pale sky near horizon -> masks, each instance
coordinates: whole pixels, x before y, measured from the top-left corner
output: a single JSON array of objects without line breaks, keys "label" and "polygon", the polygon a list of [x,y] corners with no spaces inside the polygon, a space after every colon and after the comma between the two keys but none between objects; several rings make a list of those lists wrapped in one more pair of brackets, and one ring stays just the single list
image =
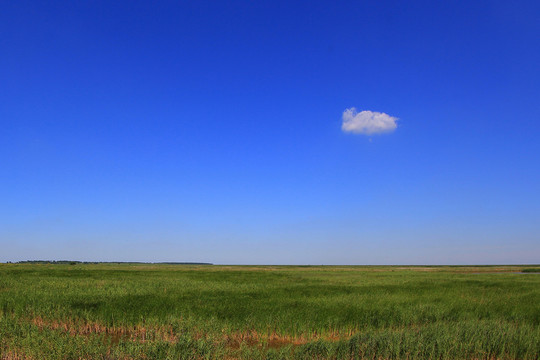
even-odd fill
[{"label": "pale sky near horizon", "polygon": [[317,1],[157,1],[22,1],[2,2],[0,8],[0,262],[25,260],[142,261],[183,261],[235,264],[503,264],[540,263],[540,32],[539,1],[432,2],[368,1],[321,2]]}]

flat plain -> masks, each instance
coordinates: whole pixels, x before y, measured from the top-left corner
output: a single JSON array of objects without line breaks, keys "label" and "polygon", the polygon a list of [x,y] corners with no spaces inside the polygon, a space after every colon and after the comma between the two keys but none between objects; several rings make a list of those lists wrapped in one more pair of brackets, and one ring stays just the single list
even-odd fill
[{"label": "flat plain", "polygon": [[540,274],[522,272],[527,266],[243,266],[123,264],[0,264],[0,359],[538,359],[540,352]]}]

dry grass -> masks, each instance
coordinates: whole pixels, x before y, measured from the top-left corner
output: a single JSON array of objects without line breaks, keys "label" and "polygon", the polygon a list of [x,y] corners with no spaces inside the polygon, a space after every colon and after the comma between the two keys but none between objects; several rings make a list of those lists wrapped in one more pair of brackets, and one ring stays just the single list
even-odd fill
[{"label": "dry grass", "polygon": [[56,330],[61,331],[72,336],[82,336],[94,334],[102,334],[113,344],[117,344],[121,340],[144,342],[149,341],[161,341],[173,343],[177,342],[177,337],[174,333],[172,327],[168,326],[149,328],[143,326],[137,325],[130,328],[124,327],[108,327],[96,322],[83,322],[55,320],[46,320],[40,317],[34,317],[29,321],[40,329],[46,328],[52,330]]},{"label": "dry grass", "polygon": [[[41,330],[46,329],[60,331],[71,336],[88,336],[94,334],[103,335],[105,340],[114,346],[121,341],[130,341],[143,343],[150,341],[160,341],[170,343],[177,343],[178,337],[171,326],[147,327],[142,326],[124,327],[109,327],[96,322],[90,322],[55,320],[48,320],[41,317],[34,317],[26,321],[36,326]],[[263,334],[252,331],[236,332],[224,334],[218,339],[200,331],[190,331],[194,340],[205,340],[214,339],[214,341],[223,342],[227,348],[235,350],[245,347],[256,347],[261,349],[268,348],[277,349],[288,346],[300,346],[311,342],[322,340],[333,342],[350,339],[355,333],[352,329],[345,334],[334,332],[326,334],[319,334],[315,332],[308,335],[295,336],[278,334],[279,333]]]},{"label": "dry grass", "polygon": [[20,353],[9,350],[1,354],[0,355],[0,360],[33,360],[31,357],[24,355]]}]

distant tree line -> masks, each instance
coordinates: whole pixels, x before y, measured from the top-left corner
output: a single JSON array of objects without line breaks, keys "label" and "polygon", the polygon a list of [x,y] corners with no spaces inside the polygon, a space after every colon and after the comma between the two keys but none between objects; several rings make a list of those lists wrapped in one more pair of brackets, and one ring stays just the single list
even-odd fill
[{"label": "distant tree line", "polygon": [[134,261],[126,262],[119,261],[105,262],[97,262],[83,261],[61,260],[27,260],[23,261],[14,262],[20,264],[62,264],[66,265],[89,264],[155,264],[178,265],[213,265],[212,263],[196,262],[132,262]]}]

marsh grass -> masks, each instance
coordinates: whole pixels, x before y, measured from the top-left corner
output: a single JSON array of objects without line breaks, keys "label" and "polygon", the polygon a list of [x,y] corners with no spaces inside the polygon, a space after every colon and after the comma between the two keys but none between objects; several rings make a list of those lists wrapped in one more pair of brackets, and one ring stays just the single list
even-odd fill
[{"label": "marsh grass", "polygon": [[267,267],[186,266],[131,264],[64,265],[60,264],[1,264],[0,269],[0,358],[65,359],[274,359],[538,359],[540,344],[540,277],[517,275],[521,267]]}]

